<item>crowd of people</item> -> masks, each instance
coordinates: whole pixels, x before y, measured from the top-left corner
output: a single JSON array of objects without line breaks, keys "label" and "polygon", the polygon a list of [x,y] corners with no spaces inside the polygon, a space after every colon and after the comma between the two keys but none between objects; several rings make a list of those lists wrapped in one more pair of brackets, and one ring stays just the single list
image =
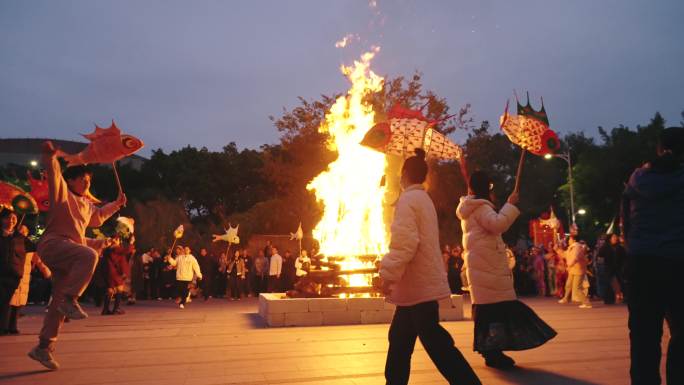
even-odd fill
[{"label": "crowd of people", "polygon": [[[208,247],[202,247],[195,253],[187,246],[176,245],[173,249],[167,249],[163,256],[157,248],[151,248],[144,252],[135,252],[133,236],[123,247],[121,238],[116,236],[112,245],[104,250],[90,285],[83,296],[85,300],[92,300],[97,307],[103,304],[102,315],[125,314],[120,305],[122,296],[127,295],[129,305],[135,304],[137,300],[154,300],[175,299],[182,310],[193,297],[203,298],[205,301],[211,298],[225,298],[229,300],[239,300],[246,297],[255,297],[264,292],[282,292],[293,289],[298,279],[307,274],[311,267],[311,261],[306,250],[301,250],[301,254],[296,256],[288,249],[280,256],[278,248],[268,243],[254,255],[249,249],[231,246],[227,251],[218,254],[212,253]],[[110,311],[109,304],[114,300],[114,307]]]},{"label": "crowd of people", "polygon": [[[574,234],[556,245],[550,242],[547,246],[531,244],[529,239],[521,239],[514,245],[507,246],[508,265],[513,275],[515,291],[520,296],[536,296],[557,297],[559,303],[579,303],[580,308],[592,308],[591,300],[601,300],[605,305],[625,302],[625,271],[627,259],[623,238],[614,233],[601,235],[592,248]],[[453,294],[461,294],[467,290],[467,280],[465,276],[465,261],[463,257],[463,249],[460,244],[450,245],[443,246],[442,256],[446,267],[450,287]]]}]

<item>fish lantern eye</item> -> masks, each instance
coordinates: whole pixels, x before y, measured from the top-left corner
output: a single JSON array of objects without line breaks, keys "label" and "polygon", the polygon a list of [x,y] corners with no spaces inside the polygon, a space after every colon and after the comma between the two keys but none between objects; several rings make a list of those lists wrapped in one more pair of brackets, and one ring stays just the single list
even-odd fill
[{"label": "fish lantern eye", "polygon": [[542,137],[542,142],[544,146],[547,153],[552,153],[557,151],[560,147],[560,143],[556,134],[551,130],[547,130]]},{"label": "fish lantern eye", "polygon": [[122,136],[122,143],[124,147],[128,149],[132,149],[136,148],[137,144],[138,141],[134,138],[130,136]]}]

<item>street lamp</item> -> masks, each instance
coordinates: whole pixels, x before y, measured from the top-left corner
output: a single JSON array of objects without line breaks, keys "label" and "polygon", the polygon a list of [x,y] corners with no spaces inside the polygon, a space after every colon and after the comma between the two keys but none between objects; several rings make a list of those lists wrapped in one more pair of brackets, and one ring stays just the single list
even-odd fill
[{"label": "street lamp", "polygon": [[586,210],[582,208],[583,209],[579,209],[577,213],[577,214],[582,215],[582,216],[586,214]]},{"label": "street lamp", "polygon": [[[574,207],[574,192],[573,185],[572,168],[572,164],[570,155],[570,151],[568,148],[565,153],[557,154],[548,153],[544,155],[544,158],[548,160],[554,158],[554,157],[562,159],[568,164],[568,181],[570,189],[570,206],[572,224],[576,226],[576,213]],[[586,210],[582,209],[577,213],[583,216],[586,212]]]},{"label": "street lamp", "polygon": [[29,162],[30,166],[34,168],[38,166],[38,162],[36,160],[32,160]]}]

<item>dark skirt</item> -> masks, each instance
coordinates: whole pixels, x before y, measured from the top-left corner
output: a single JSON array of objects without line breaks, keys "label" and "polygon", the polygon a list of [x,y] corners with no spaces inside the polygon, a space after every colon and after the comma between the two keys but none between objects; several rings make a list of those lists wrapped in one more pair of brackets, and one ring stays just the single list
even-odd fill
[{"label": "dark skirt", "polygon": [[474,333],[474,350],[480,352],[510,350],[514,351],[531,349],[542,345],[558,334],[551,327],[538,317],[534,311],[523,303],[517,300],[488,304],[473,304],[472,309],[472,314],[475,326]]}]

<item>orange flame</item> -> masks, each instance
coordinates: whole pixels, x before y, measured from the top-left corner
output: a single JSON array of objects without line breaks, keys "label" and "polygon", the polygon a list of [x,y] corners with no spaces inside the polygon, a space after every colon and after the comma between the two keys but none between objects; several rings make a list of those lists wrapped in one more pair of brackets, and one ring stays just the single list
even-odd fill
[{"label": "orange flame", "polygon": [[[359,144],[366,133],[374,124],[374,112],[371,106],[363,103],[364,96],[382,90],[383,78],[370,71],[370,62],[379,50],[376,46],[371,52],[364,53],[359,61],[355,61],[353,66],[342,66],[341,70],[348,78],[352,84],[346,95],[340,96],[325,117],[325,122],[319,127],[319,131],[329,134],[328,149],[338,152],[338,158],[328,165],[328,169],[317,176],[308,184],[307,189],[314,191],[318,201],[324,203],[324,215],[313,231],[313,236],[320,242],[320,252],[326,256],[344,257],[341,266],[343,270],[370,267],[355,257],[369,255],[383,255],[388,249],[388,236],[383,219],[383,200],[386,188],[380,186],[380,181],[385,172],[386,162],[384,154],[374,151]],[[371,277],[365,276],[357,277],[349,277],[350,286],[368,286]]]}]

